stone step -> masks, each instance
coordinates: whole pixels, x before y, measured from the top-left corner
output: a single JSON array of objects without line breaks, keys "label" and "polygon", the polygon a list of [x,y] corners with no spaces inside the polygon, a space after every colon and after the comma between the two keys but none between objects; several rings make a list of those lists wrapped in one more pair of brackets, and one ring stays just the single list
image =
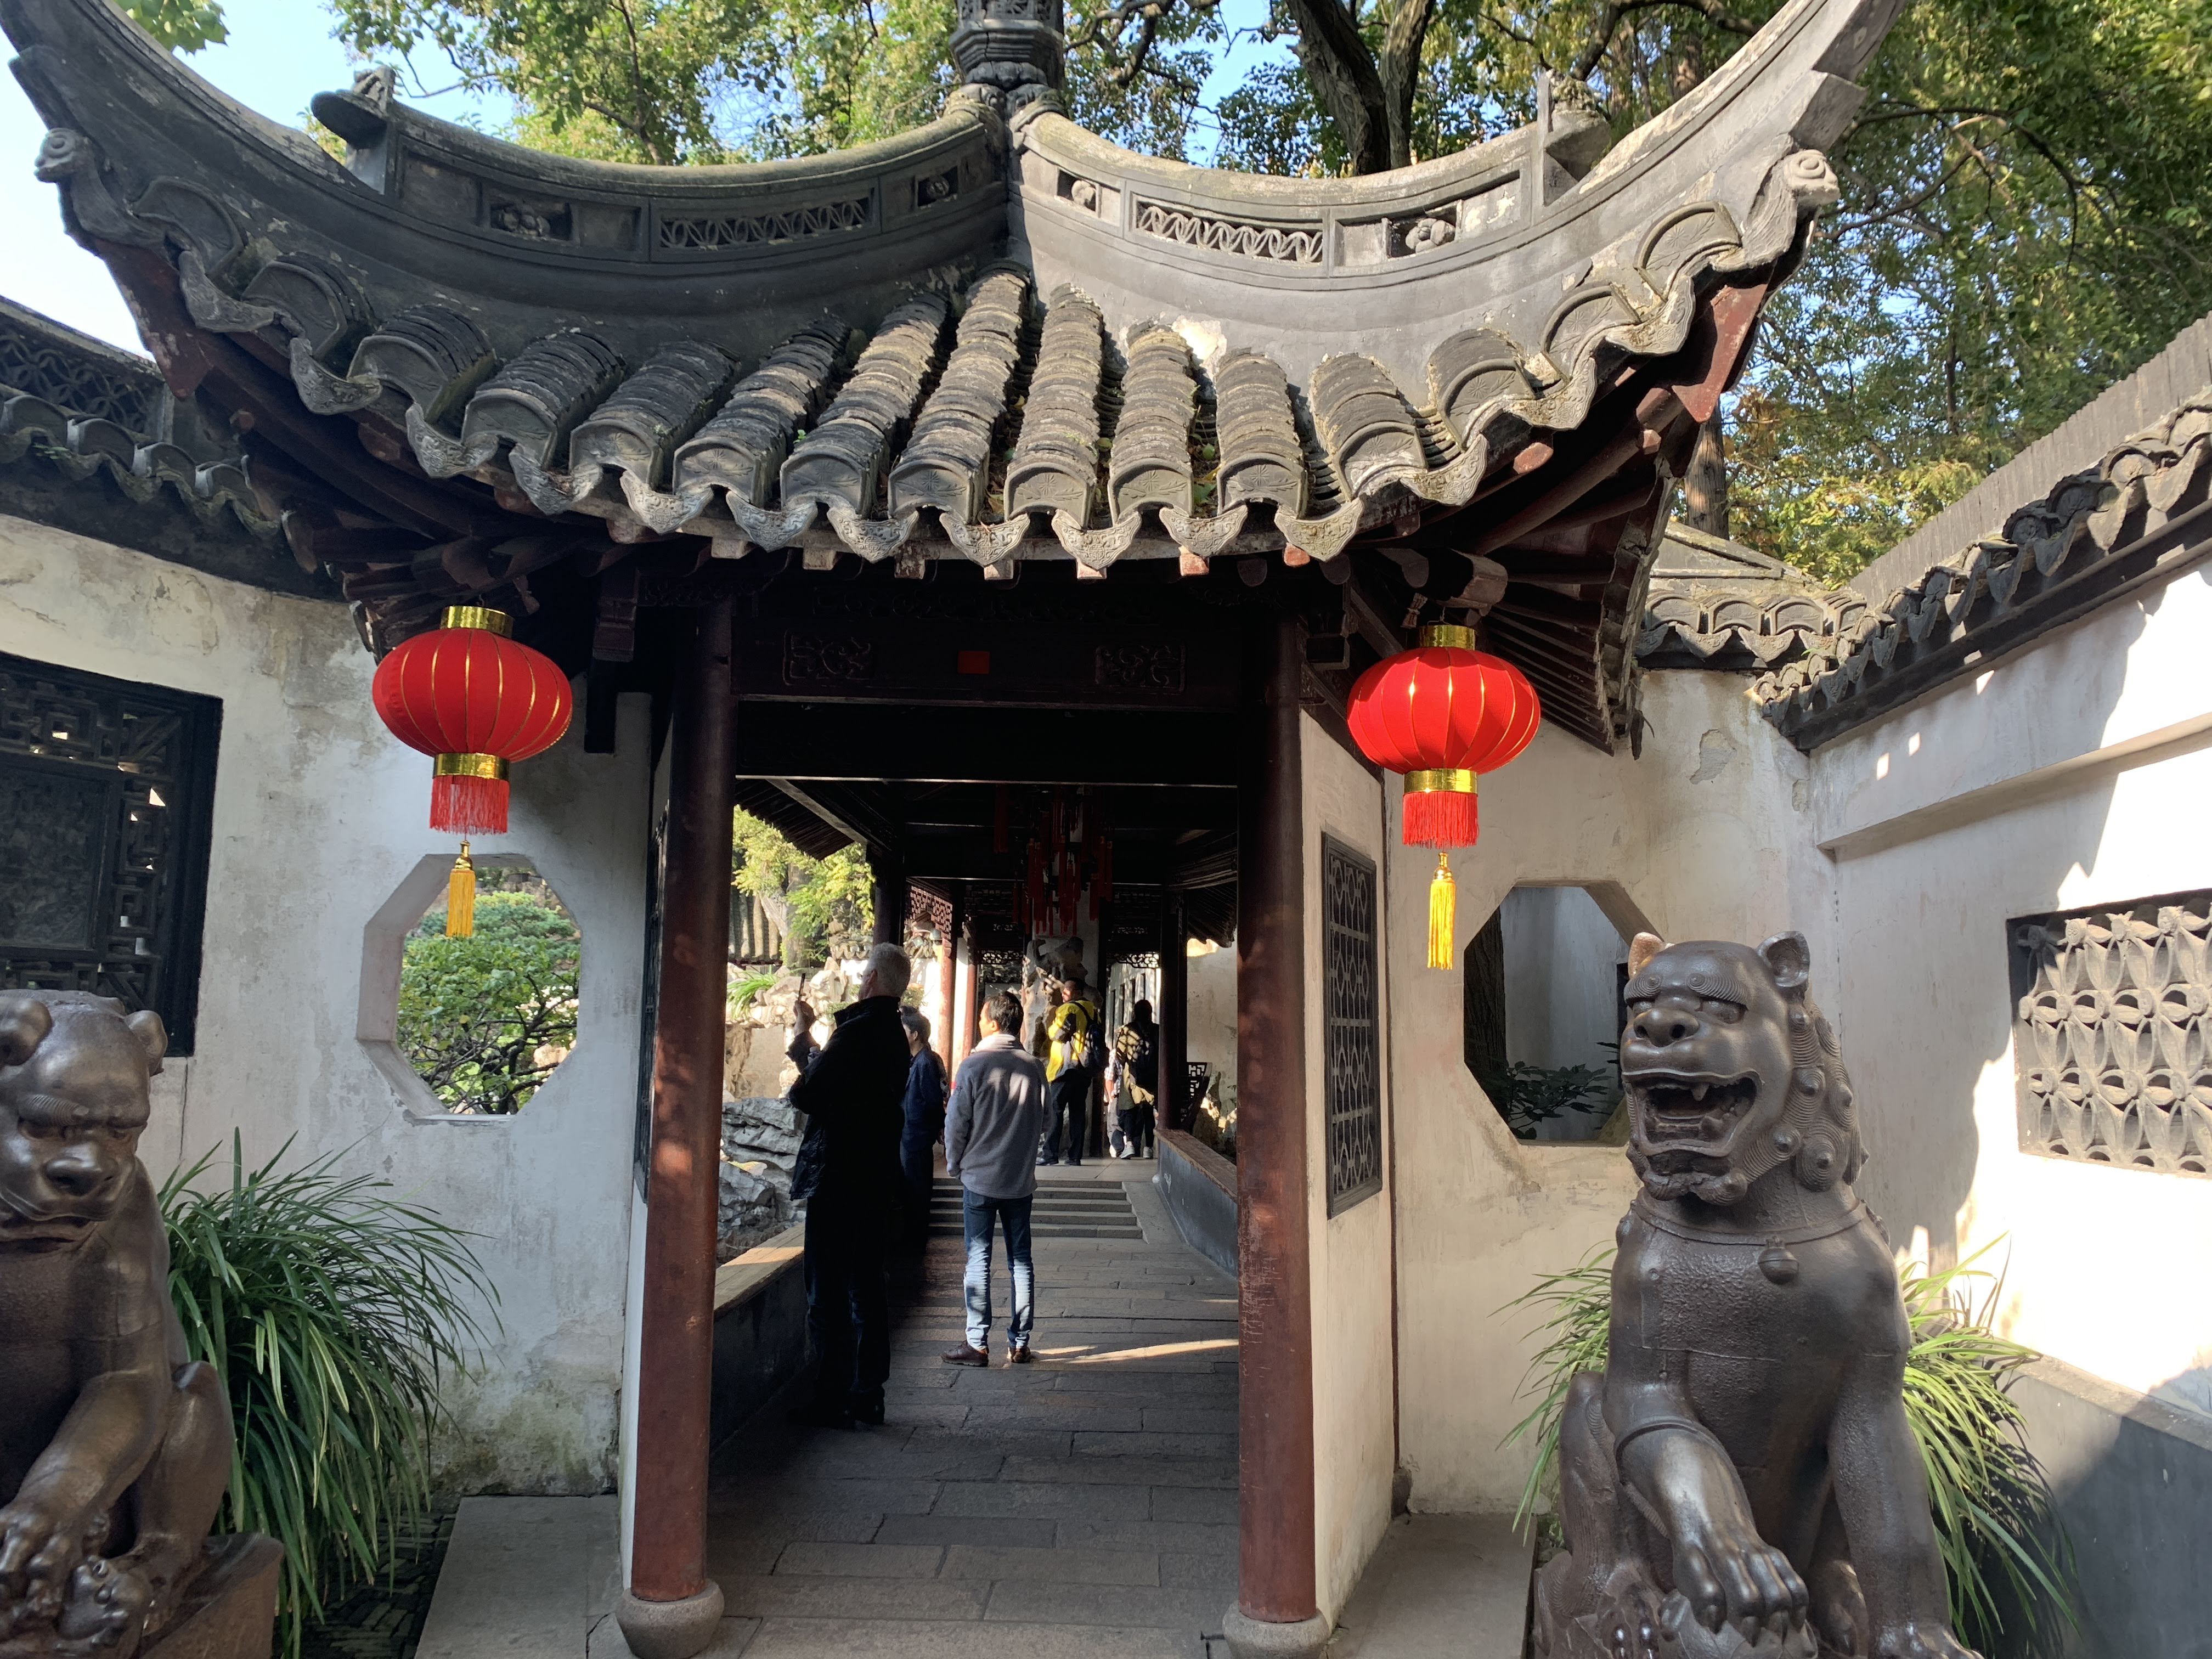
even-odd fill
[{"label": "stone step", "polygon": [[[1124,1187],[1119,1182],[1040,1182],[1031,1212],[1033,1238],[1105,1238],[1138,1240],[1143,1237]],[[933,1185],[929,1230],[933,1236],[959,1237],[964,1231],[962,1188],[957,1182],[941,1179]]]}]

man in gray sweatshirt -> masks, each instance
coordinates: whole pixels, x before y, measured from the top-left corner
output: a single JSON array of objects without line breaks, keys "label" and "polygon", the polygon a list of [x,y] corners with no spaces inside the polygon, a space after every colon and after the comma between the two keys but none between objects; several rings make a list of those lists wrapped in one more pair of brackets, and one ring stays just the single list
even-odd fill
[{"label": "man in gray sweatshirt", "polygon": [[1003,1222],[1012,1285],[1012,1312],[1008,1325],[1009,1364],[1028,1364],[1035,1307],[1030,1228],[1037,1149],[1045,1126],[1046,1088],[1042,1066],[1020,1046],[1021,1008],[1012,994],[1002,991],[987,999],[978,1014],[981,1039],[962,1064],[951,1093],[945,1129],[946,1173],[963,1182],[967,1260],[964,1283],[967,1318],[966,1340],[942,1356],[947,1364],[988,1366],[988,1338],[991,1321],[990,1267],[994,1228]]}]

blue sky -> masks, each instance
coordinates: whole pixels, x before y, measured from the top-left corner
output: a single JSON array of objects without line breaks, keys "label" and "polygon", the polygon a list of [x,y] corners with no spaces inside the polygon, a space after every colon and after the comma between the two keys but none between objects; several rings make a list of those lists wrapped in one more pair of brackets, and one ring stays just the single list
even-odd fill
[{"label": "blue sky", "polygon": [[[139,349],[136,330],[103,265],[70,240],[63,230],[57,192],[33,177],[32,166],[45,126],[11,76],[0,78],[0,222],[9,233],[0,240],[0,293],[118,346]],[[313,0],[224,0],[230,40],[190,57],[190,66],[233,97],[271,118],[298,126],[314,94],[349,85],[355,67],[343,46],[331,36],[330,15]],[[412,96],[404,76],[402,96],[437,115],[498,129],[507,112],[499,104],[453,93],[429,100]],[[1207,104],[1233,87],[1255,63],[1287,52],[1282,45],[1265,48],[1244,36],[1218,64],[1201,98]],[[1226,0],[1223,15],[1233,28],[1251,29],[1266,20],[1267,0]],[[436,88],[451,80],[435,58],[420,64],[420,84]]]}]

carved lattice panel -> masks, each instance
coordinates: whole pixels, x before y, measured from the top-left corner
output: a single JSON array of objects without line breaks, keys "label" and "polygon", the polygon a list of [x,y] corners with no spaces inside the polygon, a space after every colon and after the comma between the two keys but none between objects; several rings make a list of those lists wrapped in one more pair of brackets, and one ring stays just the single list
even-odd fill
[{"label": "carved lattice panel", "polygon": [[1324,836],[1322,872],[1324,1054],[1328,1214],[1333,1216],[1379,1191],[1382,1184],[1376,866],[1358,854]]},{"label": "carved lattice panel", "polygon": [[2008,924],[2015,997],[2014,1043],[2021,1148],[2040,1155],[2160,1172],[2212,1175],[2212,957],[2208,957],[2208,933],[2212,932],[2212,889],[2016,920]]},{"label": "carved lattice panel", "polygon": [[0,387],[43,398],[71,414],[109,419],[140,437],[153,434],[158,421],[159,379],[149,371],[140,376],[101,362],[83,349],[0,314]]},{"label": "carved lattice panel", "polygon": [[0,987],[84,990],[160,1012],[177,1054],[191,1052],[219,704],[216,701],[0,655]]}]

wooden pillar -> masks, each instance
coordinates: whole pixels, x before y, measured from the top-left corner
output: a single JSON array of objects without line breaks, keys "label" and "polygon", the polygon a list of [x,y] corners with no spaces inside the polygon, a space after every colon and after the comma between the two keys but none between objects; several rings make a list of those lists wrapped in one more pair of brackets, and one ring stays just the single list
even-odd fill
[{"label": "wooden pillar", "polygon": [[963,924],[955,929],[956,961],[955,974],[956,1000],[953,1023],[955,1037],[952,1068],[956,1073],[976,1042],[980,994],[976,963],[969,927]]},{"label": "wooden pillar", "polygon": [[946,1065],[948,1079],[955,1065],[958,1018],[956,1001],[957,980],[957,962],[958,939],[963,918],[961,890],[955,885],[951,901],[948,922],[940,933],[938,963],[939,998],[943,1029],[936,1034],[938,1052]]},{"label": "wooden pillar", "polygon": [[1184,903],[1182,895],[1172,891],[1164,894],[1158,946],[1159,969],[1157,1001],[1158,1080],[1157,1091],[1158,1127],[1188,1130],[1191,1120],[1188,1093],[1188,963]]},{"label": "wooden pillar", "polygon": [[724,1598],[706,1572],[706,1529],[718,1186],[733,795],[731,669],[732,605],[726,599],[702,610],[689,653],[677,674],[654,1046],[630,1578],[617,1620],[634,1651],[681,1659],[704,1650],[717,1631]]},{"label": "wooden pillar", "polygon": [[871,847],[868,851],[874,915],[873,942],[903,946],[908,902],[908,885],[904,860],[896,853]]},{"label": "wooden pillar", "polygon": [[1300,639],[1294,618],[1254,615],[1244,630],[1243,696],[1240,728],[1237,979],[1240,1433],[1240,1572],[1237,1605],[1225,1616],[1232,1650],[1278,1656],[1319,1652],[1328,1630],[1317,1611],[1309,1229],[1303,842],[1300,748]]}]

